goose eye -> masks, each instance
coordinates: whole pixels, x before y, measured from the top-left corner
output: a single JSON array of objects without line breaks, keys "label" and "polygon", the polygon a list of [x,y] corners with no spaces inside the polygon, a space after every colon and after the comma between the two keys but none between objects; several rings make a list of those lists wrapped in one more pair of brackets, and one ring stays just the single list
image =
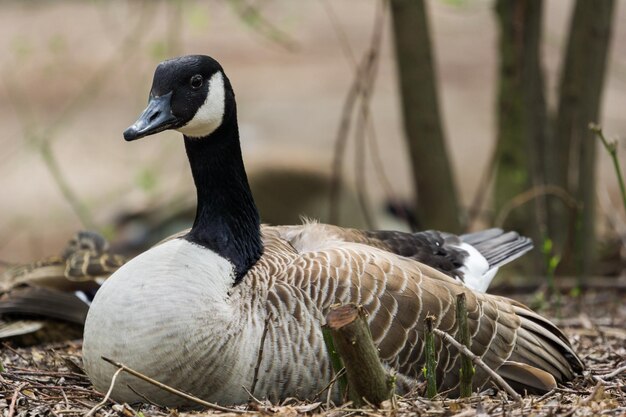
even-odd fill
[{"label": "goose eye", "polygon": [[201,75],[193,75],[190,80],[190,84],[193,89],[197,89],[201,87],[203,82],[203,79]]}]

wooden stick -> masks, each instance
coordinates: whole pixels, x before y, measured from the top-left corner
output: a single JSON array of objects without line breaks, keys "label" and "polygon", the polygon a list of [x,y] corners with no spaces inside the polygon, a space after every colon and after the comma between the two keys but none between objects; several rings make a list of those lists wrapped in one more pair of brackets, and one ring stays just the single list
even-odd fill
[{"label": "wooden stick", "polygon": [[348,389],[350,397],[355,404],[361,405],[367,402],[378,405],[392,396],[394,386],[390,385],[390,380],[381,363],[366,320],[364,309],[353,304],[348,304],[331,309],[326,318],[327,325],[330,330],[336,350],[343,360],[348,380]]},{"label": "wooden stick", "polygon": [[[466,298],[464,292],[457,295],[456,307],[457,305],[456,315],[458,326],[458,342],[470,349],[471,344],[470,333],[467,318]],[[472,382],[475,371],[471,359],[465,355],[461,355],[460,382],[460,397],[470,397],[472,394]]]},{"label": "wooden stick", "polygon": [[458,342],[449,334],[438,329],[433,329],[433,332],[450,344],[457,348],[462,354],[468,356],[474,364],[480,367],[489,374],[496,384],[506,391],[514,400],[521,402],[522,400],[521,396],[499,375],[483,362],[481,358],[473,353],[466,347]]},{"label": "wooden stick", "polygon": [[123,367],[117,370],[114,374],[111,380],[109,388],[102,401],[97,404],[91,409],[86,413],[84,417],[90,417],[96,413],[98,409],[99,409],[109,401],[110,396],[115,385],[116,380],[118,376],[124,369]]},{"label": "wooden stick", "polygon": [[426,327],[425,340],[425,356],[426,362],[423,370],[427,385],[427,397],[431,399],[437,396],[437,388],[436,373],[437,363],[435,355],[435,345],[433,331],[433,325],[435,317],[431,315],[428,315],[425,320]]},{"label": "wooden stick", "polygon": [[23,382],[15,390],[11,400],[8,413],[8,417],[13,417],[14,414],[16,409],[17,401],[20,392],[27,384],[27,382]]},{"label": "wooden stick", "polygon": [[190,394],[185,393],[160,382],[153,379],[120,363],[105,357],[101,357],[101,359],[134,376],[173,394],[180,396],[180,397],[196,403],[205,407],[220,411],[242,414],[246,412],[246,411],[224,407],[203,400]]}]

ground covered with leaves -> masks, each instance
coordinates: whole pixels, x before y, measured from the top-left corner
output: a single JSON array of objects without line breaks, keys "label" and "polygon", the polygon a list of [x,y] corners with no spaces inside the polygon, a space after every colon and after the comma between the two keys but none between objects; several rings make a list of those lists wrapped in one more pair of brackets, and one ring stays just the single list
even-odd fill
[{"label": "ground covered with leaves", "polygon": [[598,293],[590,292],[579,298],[564,297],[560,307],[552,300],[542,313],[550,317],[565,330],[588,369],[583,377],[542,396],[524,396],[522,403],[512,401],[502,392],[494,388],[462,400],[444,399],[428,400],[417,395],[398,398],[380,408],[355,408],[350,403],[338,406],[323,402],[312,403],[289,400],[281,404],[270,404],[254,400],[246,406],[236,407],[229,411],[210,410],[187,412],[167,409],[153,405],[126,405],[104,400],[105,396],[93,389],[81,367],[81,341],[45,344],[29,347],[15,347],[11,341],[3,343],[0,352],[3,368],[0,374],[0,415],[8,417],[50,415],[57,416],[92,415],[103,416],[175,416],[219,414],[224,415],[261,415],[294,416],[303,414],[336,417],[356,415],[379,416],[477,416],[486,415],[527,416],[531,415],[546,416],[626,415],[626,295],[611,290]]}]

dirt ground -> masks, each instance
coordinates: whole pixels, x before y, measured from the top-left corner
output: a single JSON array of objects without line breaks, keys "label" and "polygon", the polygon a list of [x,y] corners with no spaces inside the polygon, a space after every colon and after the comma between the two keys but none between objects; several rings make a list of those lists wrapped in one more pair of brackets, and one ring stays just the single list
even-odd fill
[{"label": "dirt ground", "polygon": [[[353,76],[353,67],[338,39],[325,5],[330,3],[356,57],[361,57],[369,41],[376,2],[270,0],[253,2],[294,47],[287,49],[254,28],[256,20],[241,18],[235,10],[238,3],[221,1],[141,2],[133,1],[85,2],[71,1],[3,1],[0,5],[0,189],[0,261],[7,263],[21,262],[56,253],[76,229],[84,228],[50,172],[56,169],[89,212],[96,226],[105,231],[115,214],[193,193],[180,137],[171,132],[133,144],[124,143],[120,133],[133,122],[145,104],[154,65],[166,56],[190,53],[212,54],[223,64],[236,89],[244,154],[251,176],[265,167],[289,166],[328,174],[343,101]],[[462,1],[436,0],[428,1],[440,88],[442,112],[457,181],[465,205],[472,199],[493,145],[497,34],[491,0]],[[403,141],[391,39],[387,29],[383,45],[379,72],[372,104],[381,157],[396,194],[405,198],[411,196],[411,184]],[[626,28],[618,22],[626,20],[626,7],[619,1],[604,98],[602,122],[608,135],[624,135],[626,124],[623,111],[626,101]],[[552,103],[572,0],[546,2],[543,55]],[[602,224],[606,216],[623,218],[624,213],[611,203],[616,187],[608,159],[600,153],[600,214]],[[380,208],[383,192],[368,160],[366,180],[375,206]],[[347,178],[354,179],[353,150],[348,151]],[[46,167],[51,154],[57,163]]]},{"label": "dirt ground", "polygon": [[[283,404],[270,404],[263,401],[252,401],[246,407],[236,407],[229,411],[205,410],[191,413],[166,409],[148,404],[138,405],[118,404],[112,401],[105,401],[95,414],[99,416],[141,416],[234,415],[241,413],[247,416],[272,415],[280,416],[319,415],[330,417],[343,417],[355,415],[378,416],[501,416],[626,416],[626,295],[613,292],[590,293],[577,299],[569,297],[557,312],[553,307],[541,312],[552,317],[566,332],[587,368],[583,376],[544,395],[524,395],[521,403],[515,402],[496,389],[490,389],[463,400],[445,399],[426,400],[422,395],[409,395],[379,408],[356,409],[350,404],[335,406],[327,402],[323,396],[316,402],[287,401]],[[94,391],[81,368],[80,341],[38,345],[28,348],[18,348],[9,343],[3,343],[0,352],[5,369],[0,374],[0,415],[11,417],[42,415],[84,415],[104,400],[103,394]]]}]

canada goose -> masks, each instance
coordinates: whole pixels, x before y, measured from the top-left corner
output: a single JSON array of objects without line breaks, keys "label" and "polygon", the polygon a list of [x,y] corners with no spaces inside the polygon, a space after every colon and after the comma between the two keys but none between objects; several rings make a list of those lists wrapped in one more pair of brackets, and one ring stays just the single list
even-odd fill
[{"label": "canada goose", "polygon": [[[90,302],[103,280],[116,270],[127,260],[123,257],[109,252],[108,243],[99,233],[88,231],[80,231],[73,236],[60,256],[54,256],[35,262],[10,268],[0,276],[0,338],[12,337],[34,332],[44,327],[47,319],[63,321],[83,326]],[[78,331],[77,338],[81,335]]]},{"label": "canada goose", "polygon": [[[128,142],[172,128],[182,133],[197,192],[198,205],[192,230],[174,237],[132,259],[109,278],[95,296],[86,320],[83,350],[85,369],[96,389],[107,391],[116,368],[100,359],[107,356],[164,383],[207,400],[223,404],[246,403],[259,360],[254,396],[277,401],[289,397],[312,398],[328,384],[332,373],[320,329],[327,311],[333,303],[360,303],[369,313],[369,325],[385,365],[397,371],[398,390],[402,393],[412,388],[421,377],[423,358],[422,333],[426,314],[436,315],[436,327],[455,335],[455,295],[466,293],[472,339],[471,350],[505,378],[521,388],[545,391],[576,376],[584,368],[563,333],[548,321],[514,300],[470,290],[448,275],[404,255],[416,235],[393,232],[364,232],[311,222],[298,226],[262,226],[249,188],[240,148],[234,92],[220,64],[208,56],[194,55],[167,60],[156,67],[147,109],[123,135]],[[123,373],[113,386],[112,397],[118,401],[139,402],[145,398],[170,407],[189,405],[185,400]],[[459,353],[438,339],[438,382],[441,389],[454,389],[458,383]],[[474,384],[484,386],[489,377],[478,368]]]}]

